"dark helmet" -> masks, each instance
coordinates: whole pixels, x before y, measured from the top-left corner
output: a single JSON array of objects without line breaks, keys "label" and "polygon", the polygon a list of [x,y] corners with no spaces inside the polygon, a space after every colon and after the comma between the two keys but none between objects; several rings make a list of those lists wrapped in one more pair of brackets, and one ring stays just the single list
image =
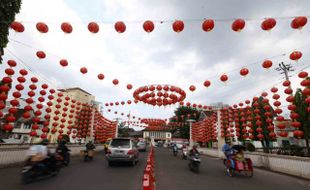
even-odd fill
[{"label": "dark helmet", "polygon": [[43,139],[41,142],[42,145],[48,145],[49,144],[49,140],[47,139]]}]

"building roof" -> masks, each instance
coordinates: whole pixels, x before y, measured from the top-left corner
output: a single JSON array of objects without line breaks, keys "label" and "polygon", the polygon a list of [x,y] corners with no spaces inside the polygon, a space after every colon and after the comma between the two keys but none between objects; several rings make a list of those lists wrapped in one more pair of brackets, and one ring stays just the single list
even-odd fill
[{"label": "building roof", "polygon": [[61,89],[57,89],[60,91],[64,91],[62,92],[67,91],[71,91],[78,90],[83,92],[89,95],[93,95],[88,92],[78,87],[72,87],[74,88]]}]

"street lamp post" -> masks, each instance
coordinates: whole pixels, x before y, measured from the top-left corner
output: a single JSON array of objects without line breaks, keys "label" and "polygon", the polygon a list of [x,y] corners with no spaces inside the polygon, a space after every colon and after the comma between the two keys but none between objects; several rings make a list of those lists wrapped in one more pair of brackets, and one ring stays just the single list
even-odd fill
[{"label": "street lamp post", "polygon": [[196,121],[192,119],[188,119],[187,122],[189,123],[190,129],[189,128],[190,132],[189,146],[191,147],[195,144],[194,143],[192,136],[192,123]]},{"label": "street lamp post", "polygon": [[112,120],[116,120],[117,124],[116,129],[115,138],[119,137],[118,136],[118,132],[119,122],[121,119],[122,118],[115,118]]}]

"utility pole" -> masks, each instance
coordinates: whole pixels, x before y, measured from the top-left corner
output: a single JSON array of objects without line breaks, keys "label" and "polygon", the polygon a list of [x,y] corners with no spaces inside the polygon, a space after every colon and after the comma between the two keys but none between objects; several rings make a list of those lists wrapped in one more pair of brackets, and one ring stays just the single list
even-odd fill
[{"label": "utility pole", "polygon": [[274,69],[281,72],[280,73],[280,74],[284,74],[285,75],[285,79],[288,81],[289,81],[289,77],[290,77],[288,73],[294,71],[294,69],[292,65],[290,64],[284,64],[282,61],[277,68]]},{"label": "utility pole", "polygon": [[192,123],[196,121],[192,119],[188,119],[190,120],[185,121],[189,123],[190,127],[189,129],[190,131],[189,130],[190,134],[189,145],[191,148],[194,144],[194,142],[192,136]]}]

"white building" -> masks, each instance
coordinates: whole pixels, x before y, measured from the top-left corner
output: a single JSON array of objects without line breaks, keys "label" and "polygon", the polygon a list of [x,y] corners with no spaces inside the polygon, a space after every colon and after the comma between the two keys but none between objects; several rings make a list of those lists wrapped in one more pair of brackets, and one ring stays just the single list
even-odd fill
[{"label": "white building", "polygon": [[144,139],[149,138],[151,139],[151,142],[162,141],[165,143],[167,142],[167,143],[171,142],[172,137],[172,133],[168,131],[158,131],[144,130],[143,133],[143,137]]}]

